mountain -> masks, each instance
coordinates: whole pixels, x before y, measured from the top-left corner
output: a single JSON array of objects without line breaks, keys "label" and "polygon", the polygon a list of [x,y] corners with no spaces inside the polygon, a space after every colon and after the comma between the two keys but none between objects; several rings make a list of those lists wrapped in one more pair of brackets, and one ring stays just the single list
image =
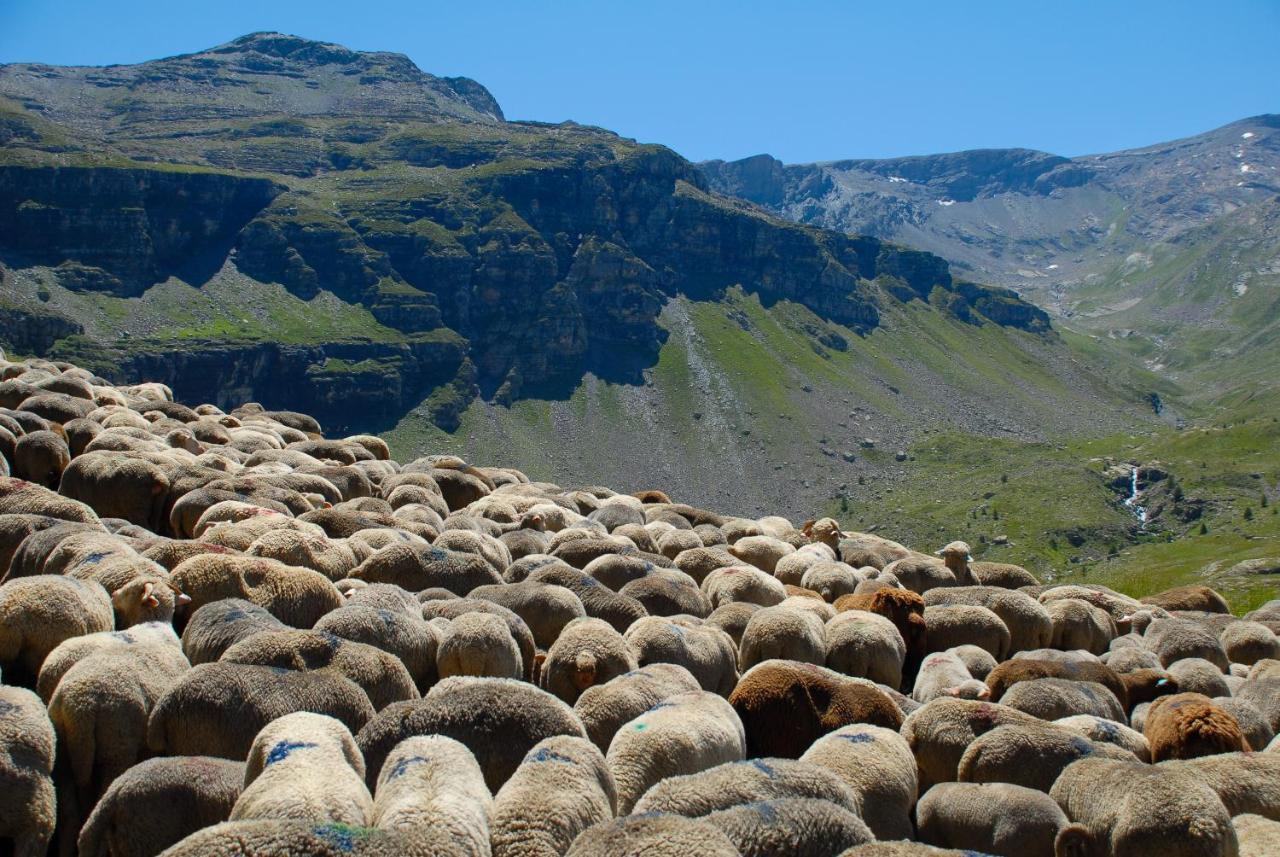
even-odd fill
[{"label": "mountain", "polygon": [[276,33],[256,33],[210,50],[126,67],[87,68],[5,65],[0,70],[0,337],[8,349],[68,359],[112,377],[163,379],[182,399],[234,404],[248,400],[316,414],[330,431],[384,431],[402,456],[445,449],[520,464],[536,476],[586,482],[661,482],[691,501],[728,500],[744,513],[776,508],[798,516],[909,476],[911,443],[944,430],[1034,444],[1128,430],[1157,420],[1146,400],[1159,382],[1145,371],[1104,373],[1095,356],[1055,331],[1046,313],[1005,288],[954,275],[943,258],[875,238],[795,223],[711,190],[702,171],[669,150],[580,125],[507,122],[492,95],[473,80],[430,76],[399,55],[362,52]]},{"label": "mountain", "polygon": [[[1226,357],[1274,342],[1267,334],[1277,320],[1275,210],[1280,194],[1280,116],[1263,114],[1188,139],[1110,154],[1068,158],[1023,149],[989,150],[881,160],[851,160],[787,166],[768,156],[701,164],[711,188],[752,201],[794,221],[874,236],[942,255],[966,276],[1011,288],[1075,329],[1112,339],[1194,395],[1219,390],[1212,372],[1201,374],[1204,356]],[[1218,347],[1206,343],[1210,330]]]}]

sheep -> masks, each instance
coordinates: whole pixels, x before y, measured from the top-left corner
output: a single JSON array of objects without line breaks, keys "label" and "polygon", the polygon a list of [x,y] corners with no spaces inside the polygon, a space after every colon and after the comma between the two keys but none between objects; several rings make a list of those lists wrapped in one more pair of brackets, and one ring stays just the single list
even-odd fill
[{"label": "sheep", "polygon": [[1074,730],[1038,720],[1031,723],[1010,724],[999,726],[975,738],[965,750],[956,769],[958,782],[1003,782],[1048,792],[1061,771],[1073,762],[1087,756],[1134,760],[1134,756],[1120,746],[1105,742],[1094,742]]},{"label": "sheep", "polygon": [[860,581],[855,570],[846,564],[835,561],[821,560],[806,569],[798,585],[819,593],[826,602],[832,603],[841,596],[854,593]]},{"label": "sheep", "polygon": [[655,705],[675,695],[700,689],[698,682],[686,668],[673,663],[652,663],[585,690],[575,703],[575,711],[584,725],[588,738],[602,751],[606,751],[613,737],[621,726]]},{"label": "sheep", "polygon": [[1008,656],[1010,645],[1010,633],[1002,620],[992,611],[984,607],[972,605],[946,605],[937,607],[926,606],[924,616],[927,632],[927,649],[931,652],[945,651],[956,646],[968,644],[977,645],[989,652],[999,662]]},{"label": "sheep", "polygon": [[56,490],[63,472],[71,460],[71,451],[63,438],[51,431],[44,430],[27,433],[17,438],[13,455],[13,476]]},{"label": "sheep", "polygon": [[1239,857],[1266,857],[1280,852],[1280,823],[1254,814],[1244,814],[1233,817],[1232,824],[1239,842]]},{"label": "sheep", "polygon": [[785,661],[772,660],[759,663],[743,675],[728,699],[746,731],[747,746],[751,755],[797,758],[819,737],[849,723],[868,723],[897,729],[904,718],[891,697],[871,683],[846,677],[821,667]]},{"label": "sheep", "polygon": [[604,620],[620,633],[624,633],[633,622],[649,613],[638,600],[613,591],[592,577],[557,560],[549,558],[550,562],[531,571],[527,578],[541,583],[561,586],[573,592],[579,599],[587,616]]},{"label": "sheep", "polygon": [[727,551],[739,560],[747,563],[771,575],[780,559],[796,550],[793,546],[779,539],[764,535],[754,535],[733,539],[726,532],[726,537],[730,543]]},{"label": "sheep", "polygon": [[[535,663],[536,648],[533,635],[526,622],[509,609],[489,600],[470,598],[431,598],[422,602],[422,615],[425,620],[442,619],[452,620],[469,613],[484,613],[500,617],[507,625],[508,632],[515,641],[520,652],[523,677],[527,680],[532,680]],[[428,595],[425,590],[419,594],[420,599]]]},{"label": "sheep", "polygon": [[243,787],[245,765],[241,762],[202,756],[176,756],[150,759],[135,765],[114,780],[95,807],[79,833],[78,850],[81,857],[151,857],[204,827],[226,821]]},{"label": "sheep", "polygon": [[325,615],[312,630],[332,634],[344,639],[373,646],[397,658],[405,667],[419,692],[424,692],[438,680],[436,661],[438,641],[435,631],[421,619],[421,613],[410,615],[398,611],[352,603]]},{"label": "sheep", "polygon": [[22,688],[0,685],[0,796],[0,841],[9,840],[15,857],[44,857],[53,836],[56,820],[53,772],[55,748],[55,729],[48,716],[44,704],[35,693]]},{"label": "sheep", "polygon": [[737,650],[728,634],[714,627],[687,625],[661,617],[651,616],[636,621],[625,633],[624,638],[634,652],[638,666],[660,663],[672,663],[685,667],[698,682],[701,688],[725,696],[732,692],[738,680]]},{"label": "sheep", "polygon": [[1192,779],[1207,784],[1216,793],[1232,816],[1248,813],[1257,814],[1274,821],[1280,821],[1280,759],[1273,753],[1232,752],[1221,754],[1209,755],[1183,761],[1168,761],[1160,764],[1157,769],[1187,773]]},{"label": "sheep", "polygon": [[740,805],[710,813],[705,819],[725,832],[744,857],[824,857],[850,847],[874,840],[874,836],[863,821],[847,809],[827,800],[808,798],[782,798]]},{"label": "sheep", "polygon": [[[611,590],[618,591],[633,580],[639,579],[654,571],[658,567],[649,560],[636,556],[630,556],[612,553],[605,553],[592,560],[582,569],[582,573]],[[736,559],[726,554],[730,564],[737,563]],[[696,583],[700,583],[701,579],[690,574]]]},{"label": "sheep", "polygon": [[139,645],[102,649],[77,662],[63,676],[50,698],[48,714],[64,747],[75,795],[67,804],[65,816],[80,821],[78,806],[90,807],[112,781],[147,754],[147,719],[160,699],[191,668],[179,649],[170,643],[144,643]]},{"label": "sheep", "polygon": [[541,741],[531,749],[515,772],[494,798],[491,837],[493,857],[557,857],[567,851],[579,834],[591,826],[612,820],[617,799],[617,788],[602,751],[592,743],[576,737],[556,736]]},{"label": "sheep", "polygon": [[784,798],[809,798],[830,801],[850,811],[857,811],[856,796],[837,774],[817,764],[798,760],[766,758],[726,763],[694,773],[662,779],[645,792],[633,809],[634,813],[672,813],[690,817],[700,817],[736,806]]},{"label": "sheep", "polygon": [[351,547],[322,535],[293,530],[280,529],[267,532],[258,537],[244,552],[248,555],[274,559],[289,565],[305,567],[319,572],[329,579],[335,581],[343,578],[359,564]]},{"label": "sheep", "polygon": [[347,727],[332,717],[300,711],[277,718],[259,731],[250,748],[246,764],[243,790],[230,813],[229,820],[273,819],[306,821],[314,823],[332,822],[362,826],[368,824],[374,803],[365,785],[363,760]]},{"label": "sheep", "polygon": [[863,611],[844,611],[825,623],[824,638],[827,652],[825,666],[846,675],[865,678],[895,688],[901,687],[906,647],[901,635],[890,620],[880,615]]},{"label": "sheep", "polygon": [[[883,571],[898,579],[903,587],[917,593],[922,594],[935,587],[952,587],[958,585],[955,576],[942,560],[921,554],[915,554],[894,561],[883,567]],[[853,565],[849,560],[842,556],[842,560]]]},{"label": "sheep", "polygon": [[1059,831],[1070,823],[1054,799],[1044,792],[1008,783],[939,783],[921,797],[917,809],[920,841],[937,846],[963,849],[1007,857],[1054,857],[1054,844]]},{"label": "sheep", "polygon": [[543,739],[555,735],[586,737],[582,723],[571,708],[550,694],[527,683],[506,679],[457,676],[440,680],[422,699],[395,703],[377,713],[355,737],[365,759],[370,783],[375,783],[391,750],[407,736],[426,734],[442,734],[462,742],[472,751],[484,774],[486,784],[491,792],[496,791],[512,774],[530,748]]},{"label": "sheep", "polygon": [[974,678],[962,660],[950,651],[932,654],[923,661],[917,674],[911,696],[922,704],[943,696],[982,700],[989,699],[991,692],[987,684]]},{"label": "sheep", "polygon": [[823,622],[811,613],[778,606],[764,608],[754,613],[745,628],[739,651],[739,670],[744,671],[763,661],[778,658],[820,665],[825,663],[827,653]]},{"label": "sheep", "polygon": [[1120,700],[1105,686],[1096,682],[1052,677],[1017,682],[1005,693],[1000,701],[1008,706],[1050,721],[1079,714],[1089,715],[1123,723],[1127,713]]},{"label": "sheep", "polygon": [[1258,707],[1248,700],[1227,696],[1213,697],[1212,702],[1234,717],[1239,725],[1250,748],[1264,749],[1273,739],[1276,734]]},{"label": "sheep", "polygon": [[1042,597],[1042,602],[1052,622],[1053,628],[1050,644],[1054,649],[1067,650],[1081,649],[1098,656],[1106,651],[1111,641],[1117,634],[1115,621],[1106,611],[1080,599],[1060,598],[1045,602]]},{"label": "sheep", "polygon": [[101,584],[54,575],[36,575],[10,580],[0,585],[0,670],[7,672],[15,668],[34,678],[49,653],[66,639],[91,633],[113,630],[114,614],[110,597]]},{"label": "sheep", "polygon": [[713,609],[730,602],[748,602],[767,607],[780,603],[787,597],[784,585],[771,575],[756,568],[740,566],[732,566],[713,570],[701,583],[701,589],[707,596]]},{"label": "sheep", "polygon": [[1053,632],[1053,622],[1045,607],[1025,593],[986,586],[963,586],[930,589],[924,596],[925,608],[958,605],[967,605],[985,607],[997,615],[1005,625],[1010,635],[1009,653],[1015,653],[1023,650],[1047,647],[1051,644]]},{"label": "sheep", "polygon": [[617,811],[628,814],[643,794],[657,782],[671,776],[694,773],[720,764],[744,759],[747,751],[743,725],[733,707],[719,695],[699,690],[671,696],[622,726],[613,737],[606,755],[606,762],[617,786]]},{"label": "sheep", "polygon": [[1230,614],[1230,607],[1221,595],[1209,587],[1197,585],[1191,585],[1172,588],[1140,599],[1140,603],[1159,607],[1169,611],[1202,611],[1223,614]]},{"label": "sheep", "polygon": [[1161,854],[1170,857],[1219,857],[1237,854],[1237,843],[1229,813],[1211,789],[1201,781],[1134,761],[1096,757],[1082,759],[1065,768],[1049,792],[1071,822],[1058,833],[1054,853],[1063,857],[1105,857],[1109,855]]},{"label": "sheep", "polygon": [[1037,586],[1041,584],[1035,576],[1021,566],[1005,563],[980,561],[969,563],[969,569],[980,585],[998,587],[1013,590],[1026,586]]},{"label": "sheep", "polygon": [[917,798],[918,778],[916,761],[906,741],[894,730],[866,724],[853,724],[841,727],[813,742],[799,759],[823,767],[835,773],[852,791],[855,802],[854,808],[878,839],[909,838],[912,834],[911,811]]},{"label": "sheep", "polygon": [[24,514],[45,516],[93,525],[98,525],[98,515],[89,505],[67,496],[61,495],[34,483],[6,476],[0,476],[0,515],[13,514]]},{"label": "sheep", "polygon": [[922,791],[937,783],[957,780],[959,763],[967,747],[980,735],[1005,724],[1041,724],[1037,718],[1006,706],[987,702],[947,697],[939,697],[907,716],[900,730],[915,757],[919,772],[919,784]]},{"label": "sheep", "polygon": [[468,597],[492,601],[511,610],[523,620],[533,633],[534,641],[540,649],[549,649],[569,622],[587,616],[581,600],[570,590],[560,586],[527,580],[519,583],[487,585],[477,587],[470,592]]},{"label": "sheep", "polygon": [[1121,648],[1115,648],[1115,640],[1112,644],[1112,649],[1101,657],[1101,662],[1118,675],[1144,669],[1163,670],[1162,665],[1158,656],[1142,644],[1139,636],[1137,645],[1127,645]]},{"label": "sheep", "polygon": [[448,622],[447,631],[439,634],[439,642],[436,651],[436,673],[441,678],[464,675],[516,679],[523,677],[523,665],[520,650],[506,623],[501,617],[484,613],[466,613]]},{"label": "sheep", "polygon": [[625,639],[609,625],[601,620],[588,618],[575,620],[566,626],[548,652],[541,673],[542,686],[572,706],[583,691],[637,668],[638,664]]},{"label": "sheep", "polygon": [[490,819],[493,801],[479,766],[470,750],[454,739],[442,735],[411,736],[399,743],[388,756],[378,780],[371,821],[375,827],[408,835],[433,830],[455,845],[465,854],[490,855]]},{"label": "sheep", "polygon": [[1167,667],[1176,661],[1186,658],[1202,658],[1212,663],[1224,672],[1229,668],[1229,660],[1217,636],[1194,621],[1177,618],[1156,619],[1145,629],[1144,638],[1146,642],[1157,654],[1163,666]]},{"label": "sheep", "polygon": [[418,692],[412,678],[402,663],[393,656],[372,646],[350,641],[322,631],[284,629],[258,633],[229,647],[220,658],[221,662],[262,665],[302,671],[328,669],[351,680],[363,689],[376,711],[395,701],[418,698]]},{"label": "sheep", "polygon": [[1110,743],[1127,750],[1143,762],[1150,762],[1150,750],[1148,742],[1141,732],[1121,723],[1092,715],[1080,714],[1053,720],[1053,724],[1079,732],[1092,741]]},{"label": "sheep", "polygon": [[1231,695],[1231,690],[1222,671],[1214,664],[1202,658],[1183,658],[1168,665],[1167,673],[1174,680],[1181,691],[1198,693],[1210,697]]},{"label": "sheep", "polygon": [[691,819],[671,814],[653,814],[622,817],[594,825],[580,833],[564,857],[687,857],[693,853],[701,857],[742,857],[738,847],[718,827],[704,819]]},{"label": "sheep", "polygon": [[973,560],[969,545],[962,541],[953,541],[937,551],[935,555],[941,557],[946,568],[952,572],[956,586],[969,586],[978,585],[979,581],[970,568],[969,563]]},{"label": "sheep", "polygon": [[300,672],[274,667],[217,662],[198,665],[189,670],[162,696],[150,714],[147,730],[147,743],[152,752],[171,755],[203,754],[233,759],[245,759],[256,735],[267,723],[292,712],[305,710],[334,717],[355,733],[375,715],[367,695],[359,686],[333,671]]},{"label": "sheep", "polygon": [[412,835],[335,823],[314,824],[307,822],[260,819],[245,821],[224,822],[196,832],[163,852],[162,857],[304,857],[474,857],[467,850],[458,847],[434,830],[415,831]]},{"label": "sheep", "polygon": [[742,635],[751,616],[760,609],[761,605],[744,602],[731,602],[716,608],[706,619],[703,625],[716,627],[726,632],[732,638],[735,650],[740,646]]},{"label": "sheep", "polygon": [[1202,694],[1180,693],[1155,700],[1147,713],[1142,730],[1150,745],[1152,761],[1159,762],[1168,759],[1187,759],[1207,755],[1250,749],[1235,718]]},{"label": "sheep", "polygon": [[75,664],[94,653],[108,649],[139,644],[155,643],[168,644],[177,649],[181,647],[179,641],[170,624],[155,622],[134,626],[125,631],[101,632],[69,638],[58,645],[45,660],[38,675],[35,690],[46,703],[51,699],[59,681]]},{"label": "sheep", "polygon": [[264,558],[210,554],[203,554],[186,559],[171,572],[171,582],[192,599],[188,613],[210,602],[226,598],[242,598],[265,608],[284,623],[298,628],[310,628],[326,613],[343,605],[343,598],[331,581],[318,572]]},{"label": "sheep", "polygon": [[1230,623],[1219,635],[1219,640],[1231,663],[1251,665],[1262,659],[1280,659],[1280,640],[1270,628],[1259,622],[1241,620]]},{"label": "sheep", "polygon": [[906,655],[903,668],[904,678],[914,680],[915,673],[927,652],[927,626],[923,616],[925,608],[923,599],[919,594],[903,589],[884,589],[873,592],[840,597],[834,605],[837,611],[862,610],[884,616],[892,621],[906,644]]},{"label": "sheep", "polygon": [[282,630],[288,627],[263,607],[241,598],[228,598],[209,602],[194,611],[182,631],[181,642],[184,653],[193,666],[218,660],[225,651],[237,642],[260,632]]},{"label": "sheep", "polygon": [[410,542],[399,542],[385,547],[365,559],[350,572],[350,577],[374,583],[392,583],[414,593],[436,586],[443,587],[461,596],[480,586],[501,583],[501,577],[488,562],[478,555],[446,550],[435,546]]},{"label": "sheep", "polygon": [[[706,546],[701,546],[682,551],[673,558],[674,566],[689,575],[700,585],[710,573],[718,568],[739,566],[742,562],[725,548]],[[592,574],[598,578],[608,585],[608,581],[596,574]],[[778,578],[784,583],[791,582],[782,578]],[[589,567],[588,573],[592,573]]]},{"label": "sheep", "polygon": [[1280,732],[1280,676],[1256,678],[1251,677],[1235,691],[1234,698],[1252,704],[1257,708],[1274,732]]},{"label": "sheep", "polygon": [[657,616],[689,615],[701,618],[708,616],[712,609],[711,603],[692,578],[682,572],[672,569],[657,568],[625,585],[619,590],[620,594],[634,598],[642,604],[650,615]]},{"label": "sheep", "polygon": [[141,458],[126,457],[113,452],[87,451],[71,461],[63,472],[58,492],[71,499],[80,501],[91,507],[100,516],[122,518],[156,532],[162,532],[167,518],[164,507],[171,481],[160,466]]}]

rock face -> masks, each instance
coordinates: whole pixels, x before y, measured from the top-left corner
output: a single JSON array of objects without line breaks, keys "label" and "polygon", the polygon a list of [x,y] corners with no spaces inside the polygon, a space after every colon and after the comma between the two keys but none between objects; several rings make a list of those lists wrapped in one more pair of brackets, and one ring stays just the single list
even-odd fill
[{"label": "rock face", "polygon": [[[491,95],[473,80],[433,77],[400,55],[362,52],[278,34],[255,34],[207,51],[134,66],[89,69],[18,65],[0,67],[0,118],[8,136],[0,160],[0,261],[9,270],[3,300],[17,310],[51,320],[42,333],[5,344],[78,359],[109,375],[138,374],[165,379],[187,398],[229,401],[240,398],[316,412],[329,424],[354,428],[353,417],[387,421],[436,388],[442,392],[430,409],[443,426],[476,393],[504,403],[535,393],[570,389],[587,371],[607,380],[637,381],[664,341],[658,313],[673,295],[713,301],[734,285],[756,294],[766,306],[788,300],[860,333],[877,327],[886,301],[919,302],[963,320],[1045,331],[1048,317],[1009,291],[955,280],[943,259],[880,241],[792,224],[713,193],[700,170],[663,147],[636,144],[599,129],[506,122]],[[199,287],[245,274],[244,302],[255,299],[254,283],[283,285],[296,322],[286,340],[274,337],[269,318],[258,342],[236,343],[193,334],[180,308],[145,300],[119,308],[129,339],[88,322],[108,298],[138,298],[171,279]],[[332,297],[373,318],[363,331],[321,333],[320,302]],[[778,182],[776,165],[763,160],[742,186],[767,196]],[[39,281],[54,300],[42,307],[29,283]],[[848,346],[834,333],[829,348]]]}]

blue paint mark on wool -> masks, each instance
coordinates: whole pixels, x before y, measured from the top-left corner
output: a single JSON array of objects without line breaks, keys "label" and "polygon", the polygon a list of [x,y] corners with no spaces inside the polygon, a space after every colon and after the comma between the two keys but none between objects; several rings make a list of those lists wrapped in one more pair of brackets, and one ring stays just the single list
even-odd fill
[{"label": "blue paint mark on wool", "polygon": [[355,830],[347,825],[334,823],[319,826],[314,829],[315,834],[343,852],[353,852],[355,841]]},{"label": "blue paint mark on wool", "polygon": [[749,763],[767,776],[771,778],[775,776],[775,770],[761,759],[754,759]]},{"label": "blue paint mark on wool", "polygon": [[297,749],[310,748],[318,746],[317,744],[308,742],[293,742],[286,740],[282,740],[273,746],[269,752],[266,759],[265,765],[268,766],[285,759]]},{"label": "blue paint mark on wool", "polygon": [[421,756],[411,756],[400,759],[396,762],[388,776],[389,780],[398,778],[404,774],[410,766],[422,763],[426,763],[428,759]]},{"label": "blue paint mark on wool", "polygon": [[566,764],[574,764],[573,759],[545,748],[540,748],[529,756],[528,761],[533,762],[556,762]]},{"label": "blue paint mark on wool", "polygon": [[839,737],[852,743],[868,743],[874,741],[874,736],[864,733],[855,733],[853,734],[840,735]]}]

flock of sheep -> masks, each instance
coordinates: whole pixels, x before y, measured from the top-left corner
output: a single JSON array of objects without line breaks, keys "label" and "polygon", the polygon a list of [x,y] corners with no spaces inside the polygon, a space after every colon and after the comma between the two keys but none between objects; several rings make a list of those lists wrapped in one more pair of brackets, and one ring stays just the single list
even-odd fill
[{"label": "flock of sheep", "polygon": [[782,855],[1280,855],[1280,599],[1240,620],[1213,590],[1191,586],[1136,600],[1097,585],[1043,586],[1020,566],[975,562],[959,541],[926,555],[875,535],[841,532],[837,523],[736,518],[672,501],[659,491],[573,490],[443,455],[397,464],[376,436],[325,439],[306,414],[177,404],[164,385],[115,386],[69,363],[0,361],[0,841],[18,855],[378,855],[609,856]]}]

